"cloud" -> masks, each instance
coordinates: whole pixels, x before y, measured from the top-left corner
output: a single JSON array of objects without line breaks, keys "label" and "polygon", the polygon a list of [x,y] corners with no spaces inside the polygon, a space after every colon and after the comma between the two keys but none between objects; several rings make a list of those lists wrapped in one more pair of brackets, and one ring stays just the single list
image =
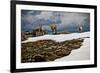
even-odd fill
[{"label": "cloud", "polygon": [[32,10],[21,10],[21,14],[24,15],[28,14],[31,15],[36,15],[41,13],[41,11],[37,10],[39,11],[35,10],[34,11]]},{"label": "cloud", "polygon": [[39,27],[37,26],[41,25],[46,29],[50,30],[50,29],[49,25],[52,24],[56,24],[57,25],[57,29],[59,30],[70,29],[71,27],[71,29],[75,27],[75,30],[77,26],[82,24],[83,25],[87,26],[87,28],[89,28],[90,22],[90,14],[88,13],[82,13],[68,12],[63,12],[49,11],[44,11],[30,10],[22,10],[22,11],[21,15],[22,14],[21,18],[22,26],[22,30],[32,30],[34,28]]},{"label": "cloud", "polygon": [[46,19],[44,20],[50,19],[51,15],[52,17],[52,12],[42,11],[41,14],[35,16],[40,19]]},{"label": "cloud", "polygon": [[62,18],[61,22],[63,23],[59,24],[58,29],[63,28],[63,29],[70,26],[75,26],[84,25],[84,23],[85,21],[83,20],[87,20],[89,25],[89,14],[85,13],[62,13],[61,20]]}]

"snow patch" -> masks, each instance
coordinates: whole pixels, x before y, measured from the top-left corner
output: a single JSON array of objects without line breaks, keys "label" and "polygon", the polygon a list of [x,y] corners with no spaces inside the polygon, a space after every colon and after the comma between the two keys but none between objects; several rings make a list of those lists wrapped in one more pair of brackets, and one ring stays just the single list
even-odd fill
[{"label": "snow patch", "polygon": [[22,43],[31,42],[41,40],[54,40],[58,42],[66,41],[67,40],[78,39],[79,38],[84,39],[84,42],[82,43],[83,45],[79,48],[75,50],[72,50],[71,54],[67,56],[54,60],[57,61],[69,61],[82,60],[89,60],[90,58],[90,37],[89,39],[90,35],[90,32],[84,32],[82,33],[76,33],[66,34],[52,35],[46,35],[35,37],[31,37],[24,41],[22,41]]},{"label": "snow patch", "polygon": [[75,50],[72,50],[71,54],[67,56],[54,60],[56,61],[69,61],[82,60],[89,60],[90,58],[90,39],[89,38],[85,38],[82,46],[79,48]]},{"label": "snow patch", "polygon": [[40,40],[55,40],[57,42],[62,42],[68,40],[76,39],[80,38],[89,37],[90,36],[90,32],[85,32],[83,33],[76,33],[66,34],[52,35],[46,35],[35,37],[29,37],[27,40],[23,41],[22,42],[22,43],[31,42],[37,41]]}]

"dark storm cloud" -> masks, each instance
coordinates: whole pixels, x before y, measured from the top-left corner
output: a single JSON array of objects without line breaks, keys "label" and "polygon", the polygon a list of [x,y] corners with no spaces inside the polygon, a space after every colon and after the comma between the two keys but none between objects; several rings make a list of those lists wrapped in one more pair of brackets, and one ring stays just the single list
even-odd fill
[{"label": "dark storm cloud", "polygon": [[21,13],[21,25],[22,31],[30,31],[34,28],[39,27],[37,26],[41,25],[46,29],[50,30],[50,29],[49,25],[51,24],[55,24],[57,25],[57,29],[59,30],[74,31],[74,29],[75,29],[80,25],[84,25],[84,28],[87,30],[89,30],[90,26],[90,14],[88,13],[82,13],[68,12],[60,12],[46,11],[29,10],[22,10]]},{"label": "dark storm cloud", "polygon": [[[54,23],[57,24],[61,23],[61,18],[60,20],[58,16],[60,15],[56,16],[58,15],[54,15],[54,13],[50,12],[44,12],[38,11],[34,10],[36,11],[30,10],[22,10],[21,13],[21,23],[22,31],[23,31],[27,30],[25,31],[29,30],[29,31],[33,29],[34,28],[39,27],[37,26],[42,25],[43,27],[47,27],[46,26]],[[53,16],[52,17],[52,15],[53,15]]]},{"label": "dark storm cloud", "polygon": [[29,10],[21,10],[21,13],[25,15],[28,14],[32,15],[36,15],[41,13],[41,11],[37,11]]}]

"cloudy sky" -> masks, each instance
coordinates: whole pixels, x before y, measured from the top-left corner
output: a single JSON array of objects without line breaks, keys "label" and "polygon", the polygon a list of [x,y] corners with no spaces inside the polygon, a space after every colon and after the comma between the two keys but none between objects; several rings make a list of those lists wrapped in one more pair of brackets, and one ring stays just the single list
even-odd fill
[{"label": "cloudy sky", "polygon": [[70,12],[63,12],[49,11],[44,11],[30,10],[21,10],[21,30],[24,31],[32,31],[32,29],[34,29],[38,27],[40,25],[42,25],[43,28],[49,30],[47,31],[51,31],[50,27],[49,26],[49,25],[54,24],[58,25],[57,26],[57,30],[60,31],[76,32],[78,31],[78,27],[79,25],[83,25],[84,32],[85,31],[89,31],[90,29],[90,14],[88,13],[84,13]]}]

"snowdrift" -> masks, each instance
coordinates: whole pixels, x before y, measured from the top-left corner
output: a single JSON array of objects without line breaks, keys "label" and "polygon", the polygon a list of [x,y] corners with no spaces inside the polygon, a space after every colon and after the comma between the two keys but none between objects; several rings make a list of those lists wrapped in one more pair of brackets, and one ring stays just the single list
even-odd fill
[{"label": "snowdrift", "polygon": [[82,60],[89,60],[90,58],[90,37],[89,39],[90,35],[90,32],[85,32],[81,33],[76,33],[66,34],[52,35],[45,35],[37,37],[31,37],[24,41],[22,41],[22,43],[31,42],[40,40],[44,40],[49,39],[50,40],[54,40],[58,42],[62,42],[68,40],[76,39],[80,38],[84,39],[83,45],[78,49],[72,51],[70,55],[54,60],[57,61],[69,61]]},{"label": "snowdrift", "polygon": [[31,42],[40,40],[44,40],[49,39],[50,40],[54,40],[58,42],[62,42],[63,41],[75,39],[89,37],[90,35],[90,33],[89,32],[85,32],[83,33],[76,33],[66,34],[52,35],[46,35],[35,37],[31,37],[24,41],[22,41],[22,43],[29,42]]}]

